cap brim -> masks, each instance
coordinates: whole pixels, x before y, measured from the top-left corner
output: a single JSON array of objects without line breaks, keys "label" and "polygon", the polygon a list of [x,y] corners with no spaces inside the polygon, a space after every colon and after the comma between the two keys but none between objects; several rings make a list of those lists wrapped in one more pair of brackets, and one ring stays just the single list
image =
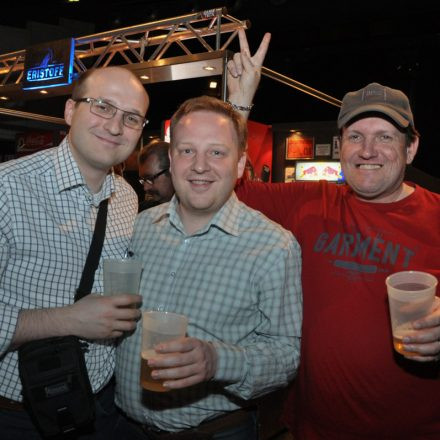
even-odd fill
[{"label": "cap brim", "polygon": [[361,106],[347,113],[338,120],[338,128],[340,129],[346,125],[349,121],[358,116],[364,113],[374,112],[377,113],[381,113],[387,116],[393,120],[398,125],[403,128],[407,128],[411,123],[400,114],[387,106],[383,106],[379,104],[371,104],[369,105]]}]

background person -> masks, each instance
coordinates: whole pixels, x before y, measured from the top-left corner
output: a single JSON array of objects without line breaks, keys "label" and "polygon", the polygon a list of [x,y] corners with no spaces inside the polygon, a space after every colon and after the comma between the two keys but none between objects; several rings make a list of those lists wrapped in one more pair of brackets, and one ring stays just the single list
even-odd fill
[{"label": "background person", "polygon": [[[285,414],[295,439],[357,440],[362,439],[436,439],[440,436],[438,363],[440,352],[440,309],[436,309],[426,318],[414,323],[414,336],[406,338],[404,348],[419,354],[408,361],[393,351],[385,278],[391,273],[408,269],[426,271],[440,278],[440,196],[403,180],[406,165],[412,162],[419,146],[419,137],[407,97],[400,91],[373,82],[360,90],[345,94],[338,119],[338,126],[341,131],[341,163],[348,185],[336,185],[325,181],[266,185],[244,181],[236,190],[239,198],[293,232],[301,244],[303,263],[304,316],[300,366]],[[241,51],[229,65],[231,90],[230,101],[248,107],[256,90],[259,65],[252,62],[244,33],[240,32]]]},{"label": "background person", "polygon": [[167,310],[189,316],[188,337],[156,346],[157,353],[163,355],[149,360],[153,378],[163,381],[170,392],[160,393],[143,392],[139,383],[140,373],[141,330],[140,325],[132,336],[123,340],[117,351],[117,402],[126,414],[141,425],[144,432],[163,436],[176,431],[187,438],[201,438],[245,440],[257,438],[255,413],[236,411],[247,406],[245,401],[286,385],[294,375],[298,361],[301,326],[300,249],[291,234],[238,201],[233,191],[237,178],[242,175],[245,167],[247,130],[245,120],[227,104],[212,97],[201,97],[188,100],[180,106],[171,121],[170,169],[176,193],[171,201],[141,213],[136,221],[132,247],[133,252],[148,270],[143,272],[141,289],[144,309]]},{"label": "background person", "polygon": [[139,180],[143,187],[145,194],[145,199],[140,204],[139,211],[167,202],[171,199],[174,193],[174,189],[169,170],[170,166],[169,153],[169,143],[164,141],[153,140],[142,149],[138,156]]},{"label": "background person", "polygon": [[89,341],[89,350],[84,354],[93,391],[96,395],[96,430],[78,438],[108,438],[112,434],[115,417],[112,388],[107,386],[114,372],[114,347],[111,340],[134,328],[140,315],[139,309],[127,307],[142,300],[138,295],[102,296],[102,263],[96,272],[92,294],[73,303],[93,234],[98,207],[102,200],[109,198],[106,234],[101,258],[122,257],[127,249],[138,205],[135,193],[125,181],[111,172],[112,165],[123,162],[135,147],[141,134],[149,101],[143,85],[129,70],[117,66],[87,71],[81,76],[65,106],[65,120],[70,126],[69,133],[58,147],[42,151],[30,156],[0,164],[0,379],[0,430],[2,439],[41,439],[21,404],[21,384],[18,372],[17,347],[28,341],[54,336],[75,335]]},{"label": "background person", "polygon": [[[125,161],[120,165],[121,171],[119,174],[130,184],[135,191],[138,197],[138,202],[139,204],[145,199],[145,194],[143,186],[139,181],[138,162],[138,158],[140,151],[140,142],[138,142],[135,149]],[[113,167],[115,172],[117,168]]]}]

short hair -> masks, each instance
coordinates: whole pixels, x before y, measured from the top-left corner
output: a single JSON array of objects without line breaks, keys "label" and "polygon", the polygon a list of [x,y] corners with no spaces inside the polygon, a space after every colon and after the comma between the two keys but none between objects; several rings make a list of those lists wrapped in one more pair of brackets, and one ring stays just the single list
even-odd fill
[{"label": "short hair", "polygon": [[144,164],[151,156],[156,156],[159,162],[160,169],[170,169],[170,162],[168,153],[170,144],[168,142],[159,140],[153,140],[141,149],[138,157],[138,161],[139,165]]},{"label": "short hair", "polygon": [[81,73],[75,81],[74,86],[72,92],[71,99],[75,101],[75,100],[80,99],[84,97],[85,91],[87,84],[87,80],[96,72],[100,70],[107,69],[123,69],[129,73],[142,87],[144,87],[142,83],[138,77],[130,70],[122,66],[108,66],[106,67],[96,68],[92,68],[85,71]]},{"label": "short hair", "polygon": [[191,98],[182,103],[174,114],[171,119],[170,127],[171,147],[173,147],[173,141],[176,128],[181,119],[191,113],[199,111],[207,111],[219,114],[225,116],[231,120],[236,133],[239,151],[244,152],[246,151],[247,143],[247,122],[238,112],[233,109],[231,105],[217,98],[210,96],[199,96],[201,97]]}]

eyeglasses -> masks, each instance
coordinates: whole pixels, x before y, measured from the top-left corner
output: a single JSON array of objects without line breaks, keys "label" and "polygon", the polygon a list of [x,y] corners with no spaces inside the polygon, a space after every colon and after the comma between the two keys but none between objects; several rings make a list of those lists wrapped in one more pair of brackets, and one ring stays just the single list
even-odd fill
[{"label": "eyeglasses", "polygon": [[119,109],[123,114],[123,124],[127,127],[133,129],[142,129],[148,122],[145,118],[138,114],[126,111],[119,108],[101,99],[91,98],[82,98],[74,100],[76,102],[85,102],[90,103],[90,112],[96,115],[106,119],[110,119],[114,117]]},{"label": "eyeglasses", "polygon": [[139,179],[139,181],[141,184],[142,185],[146,184],[153,185],[155,180],[163,174],[169,171],[169,169],[165,169],[151,176],[144,176],[144,177]]}]

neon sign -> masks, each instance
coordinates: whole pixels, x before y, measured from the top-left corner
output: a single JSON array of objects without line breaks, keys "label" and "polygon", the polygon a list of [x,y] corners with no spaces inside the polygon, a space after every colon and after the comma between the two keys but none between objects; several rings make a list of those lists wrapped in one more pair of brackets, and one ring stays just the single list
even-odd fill
[{"label": "neon sign", "polygon": [[36,89],[54,87],[68,85],[72,82],[73,70],[74,41],[71,37],[70,39],[60,40],[34,46],[26,50],[25,67],[23,86],[24,90]]},{"label": "neon sign", "polygon": [[63,78],[64,74],[64,64],[58,64],[56,65],[50,65],[46,67],[40,68],[29,69],[26,73],[26,79],[28,82],[37,81],[43,81],[50,80],[58,78]]}]

